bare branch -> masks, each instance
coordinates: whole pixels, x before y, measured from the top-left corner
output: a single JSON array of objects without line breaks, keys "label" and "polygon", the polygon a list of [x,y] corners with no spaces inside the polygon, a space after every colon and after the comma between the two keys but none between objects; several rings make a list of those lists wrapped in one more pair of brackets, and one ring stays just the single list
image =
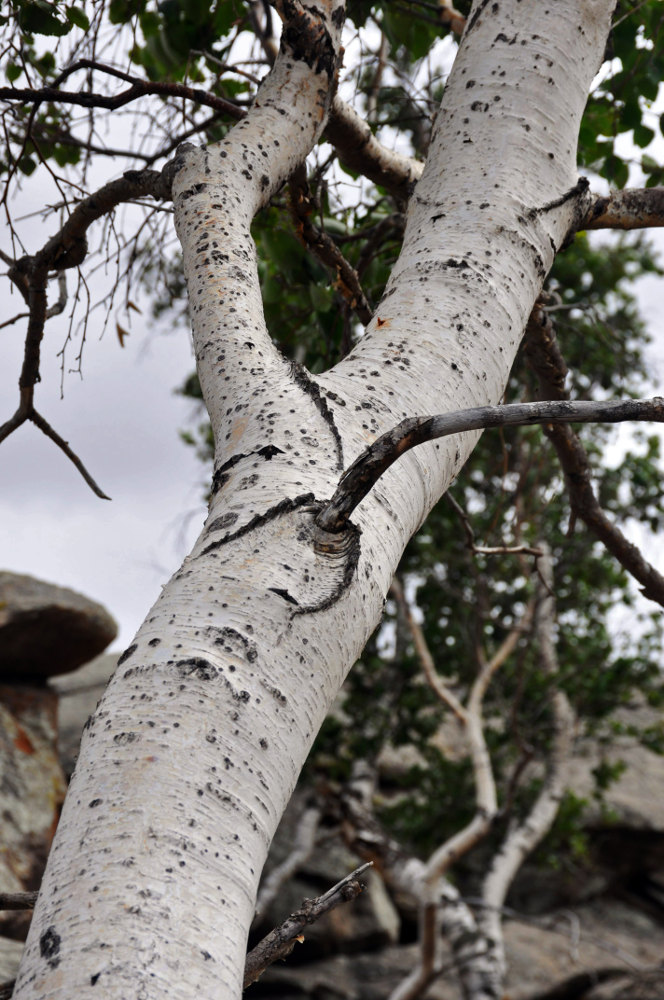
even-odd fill
[{"label": "bare branch", "polygon": [[535,848],[549,831],[557,814],[568,781],[568,766],[572,751],[575,723],[574,713],[564,692],[557,687],[558,666],[555,645],[555,599],[553,591],[553,569],[550,551],[545,543],[541,543],[542,557],[538,560],[537,605],[535,626],[542,672],[550,680],[549,701],[553,722],[553,735],[552,746],[547,762],[547,776],[541,791],[524,819],[511,829],[492,861],[484,881],[482,893],[485,906],[480,922],[491,948],[486,960],[501,992],[506,967],[501,917],[501,908],[514,877],[525,859]]},{"label": "bare branch", "polygon": [[472,554],[485,555],[528,555],[537,556],[541,555],[540,550],[526,545],[504,546],[478,546],[475,541],[475,534],[467,514],[449,491],[445,494],[445,498],[455,511],[461,520],[467,540],[467,545]]},{"label": "bare branch", "polygon": [[[27,420],[31,420],[47,436],[54,441],[73,463],[91,488],[100,498],[110,499],[100,488],[68,444],[34,408],[34,388],[40,379],[39,371],[42,341],[46,319],[63,311],[66,303],[65,269],[80,266],[87,253],[87,230],[92,223],[113,210],[119,203],[148,195],[158,198],[169,197],[172,169],[168,164],[163,171],[148,170],[127,172],[122,178],[110,182],[81,201],[58,232],[35,255],[23,257],[10,265],[9,276],[21,293],[29,307],[27,332],[25,342],[23,363],[19,380],[19,405],[13,416],[0,427],[0,443]],[[46,289],[49,272],[58,270],[59,298],[51,307],[47,307]]]},{"label": "bare branch", "polygon": [[342,163],[388,190],[401,201],[407,201],[423,169],[423,164],[411,158],[387,149],[376,138],[367,122],[349,105],[335,96],[324,136],[336,147]]},{"label": "bare branch", "polygon": [[295,221],[297,234],[303,242],[325,266],[333,270],[337,277],[336,286],[343,297],[365,327],[371,320],[373,312],[363,290],[357,273],[343,255],[335,243],[325,231],[318,228],[313,224],[314,201],[306,178],[306,168],[303,163],[293,174],[290,181],[290,206]]},{"label": "bare branch", "polygon": [[608,196],[595,195],[589,210],[579,226],[579,230],[590,229],[603,229],[607,228],[625,230],[660,227],[664,225],[664,187],[651,187],[653,188],[633,189],[614,191]]},{"label": "bare branch", "polygon": [[223,111],[235,120],[240,120],[245,114],[244,110],[226,99],[214,95],[200,88],[193,88],[182,84],[166,82],[152,82],[130,77],[133,81],[130,87],[114,96],[92,93],[83,91],[75,92],[64,91],[56,87],[45,87],[40,89],[5,87],[0,87],[0,99],[19,102],[23,104],[38,104],[45,102],[74,105],[89,108],[101,108],[113,111],[148,95],[183,98],[218,111]]},{"label": "bare branch", "polygon": [[493,427],[576,422],[620,422],[634,420],[664,422],[664,398],[656,397],[649,400],[603,401],[554,401],[496,406],[476,407],[445,414],[407,418],[377,439],[356,460],[343,475],[332,498],[316,518],[319,528],[333,533],[343,531],[352,512],[372,488],[383,473],[404,453],[419,444],[456,433]]},{"label": "bare branch", "polygon": [[320,917],[343,903],[355,898],[363,891],[364,887],[358,878],[373,862],[367,862],[356,869],[322,895],[313,899],[306,899],[300,909],[289,916],[286,921],[269,933],[247,956],[244,977],[244,989],[256,981],[269,965],[275,961],[288,955],[301,936],[305,927],[317,921]]},{"label": "bare branch", "polygon": [[414,618],[410,604],[406,599],[400,582],[395,577],[391,586],[391,592],[400,607],[411,635],[418,659],[429,685],[441,702],[450,709],[461,724],[465,725],[468,714],[466,709],[444,681],[436,669],[432,656],[420,625]]},{"label": "bare branch", "polygon": [[29,892],[18,892],[14,893],[4,892],[0,892],[0,911],[19,910],[26,910],[34,908],[38,895],[38,891],[31,891]]},{"label": "bare branch", "polygon": [[312,806],[304,810],[298,824],[294,847],[284,861],[273,869],[265,880],[257,897],[255,923],[261,918],[287,880],[294,874],[310,856],[315,846],[321,811],[318,806]]},{"label": "bare branch", "polygon": [[67,443],[37,411],[33,410],[29,419],[48,437],[59,447],[70,460],[78,470],[86,482],[97,496],[103,499],[110,500],[111,498],[106,494],[102,490],[87,470],[83,463]]},{"label": "bare branch", "polygon": [[[642,586],[644,596],[664,607],[664,577],[643,556],[639,548],[628,540],[621,531],[608,517],[601,507],[592,485],[592,473],[588,456],[580,440],[572,428],[556,424],[544,425],[544,432],[554,446],[563,470],[573,515],[579,517],[620,563]],[[540,391],[547,396],[562,399],[567,396],[564,385],[567,369],[559,348],[551,320],[541,307],[535,307],[527,328],[526,356],[540,383]]]}]

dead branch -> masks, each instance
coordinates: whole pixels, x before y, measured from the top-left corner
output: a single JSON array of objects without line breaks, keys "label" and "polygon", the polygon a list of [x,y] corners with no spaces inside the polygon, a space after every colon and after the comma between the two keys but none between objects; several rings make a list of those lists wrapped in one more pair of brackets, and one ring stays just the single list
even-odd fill
[{"label": "dead branch", "polygon": [[[63,311],[66,301],[65,270],[80,266],[87,253],[87,230],[92,223],[111,212],[119,203],[150,195],[158,199],[169,197],[173,167],[170,163],[163,171],[148,170],[127,172],[122,178],[112,181],[79,202],[59,231],[46,242],[36,254],[23,257],[11,263],[9,275],[28,305],[28,327],[25,340],[23,364],[19,380],[19,404],[14,414],[0,426],[0,442],[5,439],[26,421],[31,421],[58,446],[77,468],[87,483],[100,498],[109,499],[97,484],[76,454],[34,406],[34,387],[40,380],[39,370],[41,354],[41,347],[46,319]],[[50,308],[47,304],[46,290],[49,274],[58,271],[59,298]]]},{"label": "dead branch", "polygon": [[[55,86],[38,89],[26,88],[0,87],[0,100],[15,101],[23,104],[33,105],[48,102],[73,105],[88,108],[99,108],[113,111],[149,95],[182,98],[227,114],[235,120],[239,120],[245,116],[246,111],[231,102],[199,88],[193,88],[182,84],[167,82],[152,82],[120,73],[110,67],[104,67],[104,71],[131,81],[131,86],[114,96],[81,91],[72,92],[62,90]],[[99,63],[96,68],[102,68]]]},{"label": "dead branch", "polygon": [[321,811],[318,806],[311,806],[305,809],[298,823],[294,847],[284,861],[273,869],[265,880],[258,894],[256,905],[256,912],[254,923],[258,922],[277,895],[281,888],[310,857],[315,846]]},{"label": "dead branch", "polygon": [[0,892],[0,911],[21,910],[33,909],[35,905],[38,895],[38,891],[31,891],[29,892],[17,892],[13,893],[5,892]]},{"label": "dead branch", "polygon": [[307,181],[306,168],[303,163],[291,177],[289,187],[290,198],[289,202],[297,234],[303,243],[322,263],[336,274],[336,286],[345,300],[365,326],[370,322],[373,312],[363,290],[357,273],[346,259],[330,236],[323,230],[315,226],[312,220],[315,208],[314,200]]},{"label": "dead branch", "polygon": [[[664,577],[644,557],[638,547],[629,541],[601,508],[593,487],[590,462],[584,447],[573,429],[561,424],[544,424],[543,430],[555,448],[564,474],[573,517],[581,519],[606,548],[641,585],[644,596],[664,607]],[[562,400],[568,398],[564,386],[567,368],[559,348],[551,319],[538,304],[531,315],[527,330],[525,349],[527,361],[539,380],[541,393],[550,398]]]},{"label": "dead branch", "polygon": [[574,974],[544,991],[531,995],[527,1000],[580,1000],[593,988],[605,982],[624,977],[631,978],[630,974],[624,968],[614,967],[607,967],[590,970]]},{"label": "dead branch", "polygon": [[480,546],[476,544],[474,531],[468,516],[449,491],[445,495],[445,499],[455,511],[461,520],[467,540],[467,546],[472,553],[476,555],[531,555],[536,557],[542,554],[540,550],[526,545],[504,546]]},{"label": "dead branch", "polygon": [[367,862],[356,869],[319,897],[304,900],[302,907],[290,915],[283,923],[268,934],[247,956],[244,977],[244,989],[256,981],[269,965],[290,953],[298,940],[302,940],[302,932],[306,926],[316,922],[321,916],[345,902],[355,898],[363,891],[364,887],[357,879],[373,863]]},{"label": "dead branch", "polygon": [[620,422],[632,420],[664,422],[664,398],[657,397],[648,400],[602,401],[552,401],[496,406],[476,407],[439,415],[406,418],[395,427],[378,438],[362,453],[343,475],[332,498],[317,516],[316,523],[320,529],[334,533],[343,531],[353,511],[387,469],[405,452],[420,444],[457,433],[494,427],[575,422]]},{"label": "dead branch", "polygon": [[593,195],[590,208],[578,228],[582,230],[587,229],[602,229],[607,228],[625,230],[659,227],[664,226],[664,187],[646,188],[614,191],[608,196]]}]

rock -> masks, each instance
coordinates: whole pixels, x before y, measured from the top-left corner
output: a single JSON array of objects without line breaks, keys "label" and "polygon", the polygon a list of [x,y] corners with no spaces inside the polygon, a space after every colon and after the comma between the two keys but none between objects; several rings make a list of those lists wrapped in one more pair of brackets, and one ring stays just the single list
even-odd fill
[{"label": "rock", "polygon": [[0,936],[0,983],[4,983],[13,980],[16,976],[23,949],[23,944]]},{"label": "rock", "polygon": [[[65,782],[57,751],[57,695],[43,688],[0,686],[0,765],[2,769],[2,781],[0,785],[0,815],[2,819],[2,849],[0,853],[0,890],[10,892],[38,889],[65,791]],[[8,911],[0,914],[0,933],[12,938],[22,939],[30,918],[29,911]]]},{"label": "rock", "polygon": [[103,650],[117,636],[117,624],[103,606],[67,588],[59,587],[28,576],[2,571],[0,575],[0,681],[4,683],[41,684],[48,677],[71,670],[88,661]]},{"label": "rock", "polygon": [[77,757],[83,728],[87,720],[94,711],[115,668],[118,657],[118,653],[107,653],[99,656],[76,671],[50,679],[49,685],[59,696],[58,716],[59,720],[59,746],[61,762],[67,776],[72,774]]}]

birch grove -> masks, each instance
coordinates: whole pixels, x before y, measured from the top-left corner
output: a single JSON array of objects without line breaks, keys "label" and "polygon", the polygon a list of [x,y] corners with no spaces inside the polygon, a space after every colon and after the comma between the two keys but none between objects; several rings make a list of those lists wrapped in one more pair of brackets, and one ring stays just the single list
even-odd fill
[{"label": "birch grove", "polygon": [[[344,0],[274,0],[282,25],[280,50],[250,109],[220,141],[204,146],[184,142],[163,171],[144,170],[117,182],[119,190],[171,198],[184,264],[197,370],[216,445],[209,514],[192,550],[148,612],[88,724],[52,849],[14,992],[15,1000],[237,998],[242,990],[247,941],[266,853],[316,735],[348,673],[377,624],[403,549],[468,459],[481,432],[474,430],[425,442],[392,463],[341,527],[330,531],[323,515],[344,471],[379,437],[409,417],[500,405],[520,342],[555,256],[583,223],[626,208],[593,195],[576,167],[577,137],[589,89],[604,57],[613,0],[559,0],[555,3],[474,0],[443,96],[423,171],[412,161],[359,141],[363,124],[336,94],[345,17]],[[301,165],[327,128],[365,173],[383,182],[391,171],[409,197],[403,246],[380,303],[351,352],[319,376],[283,356],[267,333],[251,222]],[[40,290],[54,264],[50,249],[26,281],[26,299],[37,323],[47,307]],[[100,198],[71,224],[65,267],[77,262],[82,231],[105,210]],[[496,985],[466,986],[474,997],[499,995],[504,956],[490,914],[478,931],[495,940]],[[479,775],[483,772],[479,704],[455,709],[466,722]],[[460,902],[441,881],[447,862],[436,856],[418,872],[430,892]],[[483,774],[476,825],[486,827],[496,806],[490,775]],[[36,418],[27,376],[13,426]],[[499,907],[505,900],[504,872],[491,872],[486,897]],[[560,755],[569,742],[568,705],[558,703]],[[527,851],[513,839],[504,851]]]}]

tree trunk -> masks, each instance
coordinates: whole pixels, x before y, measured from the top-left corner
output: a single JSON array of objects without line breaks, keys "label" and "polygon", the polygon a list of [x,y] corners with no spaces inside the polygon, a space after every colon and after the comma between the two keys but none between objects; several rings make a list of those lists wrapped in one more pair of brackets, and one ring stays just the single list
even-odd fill
[{"label": "tree trunk", "polygon": [[604,52],[612,0],[560,0],[555,5],[476,1],[447,87],[423,175],[411,200],[403,249],[373,321],[352,353],[320,378],[286,362],[270,343],[262,312],[250,221],[314,145],[325,123],[337,63],[342,12],[340,0],[319,0],[317,7],[284,0],[276,5],[285,21],[281,53],[251,112],[221,143],[202,150],[186,147],[178,156],[174,192],[177,231],[182,241],[199,375],[217,444],[210,516],[192,552],[164,590],[129,647],[86,731],[21,966],[15,998],[234,998],[240,996],[247,934],[266,850],[318,729],[346,674],[379,620],[385,595],[405,544],[462,466],[478,437],[472,433],[421,446],[392,467],[355,513],[355,527],[337,536],[322,532],[313,520],[344,469],[370,441],[406,416],[500,402],[525,323],[556,252],[584,209],[584,185],[577,186],[575,143],[588,88]]}]

